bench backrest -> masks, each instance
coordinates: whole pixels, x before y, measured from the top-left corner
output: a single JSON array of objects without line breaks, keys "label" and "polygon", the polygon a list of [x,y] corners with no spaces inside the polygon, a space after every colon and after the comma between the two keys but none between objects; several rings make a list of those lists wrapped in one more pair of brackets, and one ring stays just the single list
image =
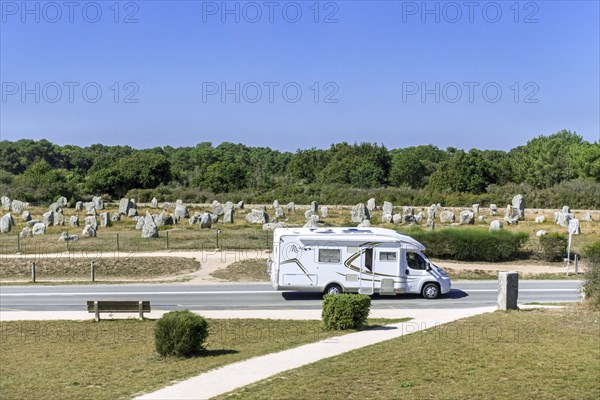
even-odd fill
[{"label": "bench backrest", "polygon": [[[139,311],[139,301],[97,301],[98,305],[98,312],[110,312],[114,313],[125,312],[135,312]],[[142,312],[151,312],[150,301],[142,301]],[[95,312],[95,301],[87,301],[87,308],[88,312]]]}]

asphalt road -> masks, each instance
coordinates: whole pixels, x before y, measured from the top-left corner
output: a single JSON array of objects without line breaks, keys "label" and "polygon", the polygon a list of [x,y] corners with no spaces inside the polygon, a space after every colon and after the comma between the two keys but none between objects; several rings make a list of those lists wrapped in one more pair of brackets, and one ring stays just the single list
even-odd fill
[{"label": "asphalt road", "polygon": [[[227,284],[192,285],[187,284],[105,285],[27,286],[0,286],[0,311],[84,311],[87,300],[150,300],[153,309],[160,310],[188,309],[195,310],[276,309],[321,309],[321,295],[317,293],[288,292],[276,291],[267,283],[237,283]],[[451,292],[435,300],[426,300],[417,295],[373,296],[372,309],[455,308],[466,308],[484,306],[493,306],[497,304],[497,281],[455,281]],[[567,280],[563,281],[552,281],[546,280],[534,281],[519,281],[519,303],[540,302],[574,302],[580,299],[580,281]]]}]

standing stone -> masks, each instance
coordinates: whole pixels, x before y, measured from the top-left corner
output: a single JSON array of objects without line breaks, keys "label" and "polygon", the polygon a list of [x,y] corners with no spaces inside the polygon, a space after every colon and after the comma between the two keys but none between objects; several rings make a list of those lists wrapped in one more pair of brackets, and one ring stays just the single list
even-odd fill
[{"label": "standing stone", "polygon": [[435,219],[433,217],[429,217],[427,220],[426,224],[426,228],[433,230],[435,229]]},{"label": "standing stone", "polygon": [[181,204],[177,204],[175,208],[174,215],[179,219],[183,218],[187,218],[189,217],[189,213],[187,208],[185,205]]},{"label": "standing stone", "polygon": [[509,225],[514,225],[518,224],[519,218],[519,211],[509,204],[506,208],[506,213],[504,219]]},{"label": "standing stone", "polygon": [[497,214],[497,205],[495,204],[490,204],[489,209],[490,216],[496,216]]},{"label": "standing stone", "polygon": [[22,201],[17,200],[13,200],[11,206],[12,212],[16,214],[22,214],[24,209],[24,205]]},{"label": "standing stone", "polygon": [[498,281],[499,285],[498,292],[498,310],[517,310],[518,290],[518,272],[500,272]]},{"label": "standing stone", "polygon": [[121,218],[119,213],[118,212],[116,213],[111,214],[111,220],[114,222],[120,221],[120,217]]},{"label": "standing stone", "polygon": [[517,212],[518,210],[518,219],[524,219],[525,213],[525,201],[522,195],[518,194],[512,198],[512,206]]},{"label": "standing stone", "polygon": [[387,214],[392,215],[393,213],[393,205],[391,202],[385,201],[382,208],[383,210],[383,214]]},{"label": "standing stone", "polygon": [[415,221],[415,217],[413,215],[409,214],[405,215],[403,215],[404,222],[410,224],[414,223]]},{"label": "standing stone", "polygon": [[249,223],[258,223],[263,224],[269,222],[269,215],[263,210],[252,209],[251,212],[246,215],[246,221]]},{"label": "standing stone", "polygon": [[403,219],[401,214],[399,213],[392,215],[392,220],[394,224],[398,224],[402,223],[402,219]]},{"label": "standing stone", "polygon": [[33,234],[32,230],[28,227],[24,227],[20,233],[19,232],[19,237],[22,238],[32,237],[33,235]]},{"label": "standing stone", "polygon": [[142,217],[137,216],[134,218],[138,218],[136,220],[136,224],[135,229],[138,230],[142,230],[145,222],[145,219]]},{"label": "standing stone", "polygon": [[37,223],[32,226],[32,234],[37,236],[38,235],[43,235],[45,234],[46,226],[44,223],[40,222]]},{"label": "standing stone", "polygon": [[412,216],[414,215],[414,211],[413,207],[407,206],[403,206],[402,209],[402,214],[405,216]]},{"label": "standing stone", "polygon": [[11,218],[10,214],[6,214],[0,218],[0,233],[7,233],[11,231],[12,224],[11,223]]},{"label": "standing stone", "polygon": [[83,209],[83,202],[81,201],[77,201],[75,205],[75,211],[82,211]]},{"label": "standing stone", "polygon": [[218,221],[219,220],[219,216],[215,214],[210,214],[213,225],[214,223],[215,225]]},{"label": "standing stone", "polygon": [[51,226],[53,224],[54,220],[54,213],[50,211],[48,211],[42,215],[42,223],[47,226]]},{"label": "standing stone", "polygon": [[232,224],[234,221],[234,208],[232,207],[230,208],[226,208],[225,212],[223,216],[223,223],[226,224]]},{"label": "standing stone", "polygon": [[120,214],[129,215],[129,209],[133,206],[129,199],[125,198],[121,198],[119,204],[119,212]]},{"label": "standing stone", "polygon": [[304,214],[305,218],[306,219],[308,220],[312,215],[316,215],[313,211],[309,209],[310,210],[306,210]]},{"label": "standing stone", "polygon": [[434,219],[436,215],[436,210],[437,208],[435,204],[433,204],[428,208],[427,213],[428,211],[428,218],[430,218]]},{"label": "standing stone", "polygon": [[370,220],[366,219],[364,220],[356,226],[359,227],[371,227],[371,223]]},{"label": "standing stone", "polygon": [[314,214],[307,219],[307,220],[304,226],[304,228],[317,228],[318,226],[319,219],[318,215]]},{"label": "standing stone", "polygon": [[567,228],[569,225],[569,223],[573,217],[573,214],[569,213],[562,212],[558,212],[557,218],[557,222],[556,223],[561,226]]},{"label": "standing stone", "polygon": [[536,236],[539,237],[541,237],[547,234],[547,231],[543,230],[539,230],[536,232]]},{"label": "standing stone", "polygon": [[154,221],[154,220],[151,214],[147,211],[145,216],[144,219],[144,223],[141,236],[144,238],[154,238],[158,237],[158,228]]},{"label": "standing stone", "polygon": [[64,216],[62,212],[54,212],[53,215],[53,225],[56,226],[60,226],[64,225],[65,221],[65,220]]},{"label": "standing stone", "polygon": [[418,224],[420,224],[422,221],[424,217],[424,215],[421,211],[414,216],[414,221]]},{"label": "standing stone", "polygon": [[480,223],[484,223],[485,221],[485,216],[481,215],[480,214],[477,218],[478,222]]},{"label": "standing stone", "polygon": [[244,201],[240,201],[236,204],[236,208],[240,209],[244,209]]},{"label": "standing stone", "polygon": [[150,203],[150,207],[153,208],[158,208],[158,201],[155,196],[154,198],[153,196],[153,198]]},{"label": "standing stone", "polygon": [[503,230],[503,225],[501,221],[499,220],[494,220],[490,222],[489,230],[490,232]]},{"label": "standing stone", "polygon": [[445,210],[440,213],[440,222],[443,223],[454,223],[455,221],[455,216],[454,212],[453,212]]},{"label": "standing stone", "polygon": [[273,208],[275,209],[281,205],[279,203],[278,200],[274,200],[273,203]]},{"label": "standing stone", "polygon": [[544,223],[545,221],[545,216],[541,215],[542,216],[538,216],[535,218],[535,222],[538,223]]},{"label": "standing stone", "polygon": [[224,207],[219,202],[215,200],[212,204],[212,213],[219,216],[224,214]]},{"label": "standing stone", "polygon": [[110,213],[108,212],[104,212],[100,214],[100,226],[104,228],[110,226],[111,222],[110,217]]},{"label": "standing stone", "polygon": [[310,210],[316,215],[317,215],[318,211],[318,203],[316,201],[312,201]]},{"label": "standing stone", "polygon": [[51,212],[61,212],[62,210],[62,206],[57,202],[55,202],[50,205],[48,209]]},{"label": "standing stone", "polygon": [[133,207],[132,207],[128,209],[127,216],[132,218],[138,216],[137,208]]},{"label": "standing stone", "polygon": [[98,224],[98,222],[96,216],[87,216],[85,219],[85,225],[89,225],[90,226],[95,230],[97,230]]},{"label": "standing stone", "polygon": [[22,212],[22,220],[26,222],[31,220],[31,216],[30,211],[26,210]]},{"label": "standing stone", "polygon": [[284,207],[278,206],[275,209],[275,218],[277,219],[281,218],[285,218],[285,214],[283,208]]},{"label": "standing stone", "polygon": [[190,217],[189,222],[190,225],[195,225],[193,224],[199,223],[201,217],[201,213],[197,212],[196,212]]},{"label": "standing stone", "polygon": [[2,205],[2,209],[5,211],[10,211],[11,207],[11,199],[6,196],[2,196],[0,199],[0,201]]},{"label": "standing stone", "polygon": [[103,210],[104,208],[104,202],[102,198],[100,197],[93,197],[93,199],[92,201],[96,210]]},{"label": "standing stone", "polygon": [[321,209],[321,216],[325,218],[329,217],[328,216],[328,211],[329,211],[327,206],[322,206]]},{"label": "standing stone", "polygon": [[[376,209],[376,205],[375,200],[374,198],[370,198],[367,202],[367,206],[366,206],[369,211],[372,211]],[[391,211],[390,213],[387,214],[391,214]]]},{"label": "standing stone", "polygon": [[68,201],[66,197],[62,196],[57,200],[56,204],[57,203],[59,207],[66,207],[68,205]]},{"label": "standing stone", "polygon": [[72,227],[79,227],[79,217],[75,215],[72,215],[69,220],[69,225]]},{"label": "standing stone", "polygon": [[461,225],[469,224],[473,224],[474,222],[474,213],[469,210],[465,210],[460,213],[460,219],[459,221]]},{"label": "standing stone", "polygon": [[96,236],[96,229],[94,228],[90,225],[85,225],[85,226],[82,231],[82,237],[87,238],[97,237]]},{"label": "standing stone", "polygon": [[287,223],[283,222],[270,222],[272,223],[267,223],[262,226],[263,231],[273,231],[278,228],[286,228],[290,226]]},{"label": "standing stone", "polygon": [[212,219],[211,214],[207,213],[203,213],[200,219],[200,228],[203,229],[207,229],[211,228],[212,224]]},{"label": "standing stone", "polygon": [[291,203],[288,203],[286,207],[288,212],[295,212],[295,203],[293,202],[289,202]]},{"label": "standing stone", "polygon": [[381,222],[384,223],[391,223],[393,219],[393,216],[390,214],[383,214],[381,218]]},{"label": "standing stone", "polygon": [[83,204],[86,210],[86,214],[89,215],[96,215],[96,210],[95,206],[93,202],[87,202]]},{"label": "standing stone", "polygon": [[472,205],[473,213],[475,214],[479,214],[479,210],[480,208],[479,203],[478,205],[477,203]]},{"label": "standing stone", "polygon": [[360,223],[361,222],[366,219],[369,220],[370,218],[369,210],[366,207],[364,203],[360,203],[358,204],[352,208],[351,215],[352,222]]},{"label": "standing stone", "polygon": [[593,220],[593,219],[590,212],[589,211],[585,213],[583,219],[581,219],[585,222],[592,222]]}]

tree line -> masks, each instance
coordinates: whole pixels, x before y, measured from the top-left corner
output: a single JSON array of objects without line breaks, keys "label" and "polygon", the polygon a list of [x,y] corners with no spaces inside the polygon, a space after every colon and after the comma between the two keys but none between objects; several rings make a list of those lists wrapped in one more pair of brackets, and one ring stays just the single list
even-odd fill
[{"label": "tree line", "polygon": [[[186,197],[188,201],[201,201],[218,194],[227,194],[231,197],[244,197],[248,201],[275,195],[288,196],[292,201],[295,194],[301,197],[312,196],[327,202],[355,202],[351,193],[390,193],[418,196],[412,201],[426,201],[430,198],[465,199],[495,199],[491,194],[503,192],[502,188],[535,193],[552,192],[554,188],[575,185],[578,191],[594,196],[600,192],[600,142],[590,143],[575,133],[564,130],[551,135],[537,137],[509,151],[471,149],[467,151],[451,147],[443,149],[430,145],[391,149],[376,143],[336,143],[325,149],[301,149],[294,153],[225,142],[215,146],[205,141],[193,147],[161,147],[137,149],[127,146],[106,146],[98,143],[87,147],[54,144],[46,140],[0,141],[0,191],[10,197],[33,202],[49,202],[61,195],[76,199],[97,195],[119,198],[131,193],[143,197],[156,196],[168,201],[175,196]],[[577,200],[582,205],[569,204],[573,207],[596,207],[597,199]],[[327,194],[333,187],[350,195]]]}]

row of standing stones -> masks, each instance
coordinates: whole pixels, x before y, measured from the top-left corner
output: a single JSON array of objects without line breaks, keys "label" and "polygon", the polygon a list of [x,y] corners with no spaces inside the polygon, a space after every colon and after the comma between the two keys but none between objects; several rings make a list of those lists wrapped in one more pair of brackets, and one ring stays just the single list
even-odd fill
[{"label": "row of standing stones", "polygon": [[[187,217],[190,225],[197,225],[202,229],[209,229],[216,223],[230,224],[234,222],[235,209],[244,209],[244,202],[222,204],[215,200],[211,206],[211,212],[196,212],[190,216],[188,206],[178,199],[175,203],[164,202],[161,206],[163,211],[154,214],[147,211],[144,216],[138,215],[136,200],[124,198],[119,201],[118,212],[111,214],[107,211],[97,213],[105,209],[104,200],[100,197],[94,197],[91,202],[75,202],[75,211],[85,211],[86,215],[82,232],[84,238],[95,237],[98,229],[110,226],[112,222],[119,221],[124,215],[136,222],[135,228],[140,231],[143,238],[158,237],[158,227],[165,225],[175,225]],[[476,217],[479,223],[485,222],[485,216],[480,214],[479,204],[473,204],[471,208],[460,211],[457,223],[455,212],[443,208],[439,203],[417,213],[414,207],[405,206],[401,207],[401,212],[395,213],[393,203],[385,201],[381,207],[382,213],[381,222],[397,224],[420,224],[425,220],[427,228],[434,229],[436,216],[442,224],[454,224],[463,225],[474,224]],[[8,233],[15,224],[11,213],[20,214],[27,225],[18,236],[23,237],[30,237],[34,235],[44,235],[47,226],[65,225],[66,221],[63,210],[68,204],[66,197],[61,197],[49,206],[48,212],[44,213],[40,219],[33,219],[28,209],[30,204],[4,196],[0,199],[3,210],[10,211],[0,218],[0,233]],[[292,226],[283,221],[287,213],[294,213],[296,208],[293,202],[288,203],[284,208],[276,199],[273,203],[274,221],[270,222],[266,207],[250,210],[245,217],[246,223],[263,224],[263,231]],[[359,227],[371,227],[371,213],[378,209],[375,199],[371,197],[366,204],[360,203],[353,207],[350,214],[351,220]],[[518,193],[506,207],[504,221],[510,225],[514,225],[525,218],[525,199]],[[304,214],[306,222],[304,227],[316,228],[324,222],[319,218],[326,218],[330,215],[328,206],[322,206],[319,213],[319,204],[314,200]],[[561,211],[555,212],[554,219],[557,224],[579,233],[579,220],[575,218],[569,207],[565,206]],[[490,222],[489,231],[503,230],[503,222],[497,219]],[[80,239],[77,235],[73,235],[63,232],[58,240],[73,241]],[[79,227],[80,223],[78,215],[71,215],[68,222],[71,227]],[[497,216],[499,211],[497,204],[489,204],[489,216]],[[151,209],[159,209],[158,199],[153,198],[149,205]],[[583,221],[592,221],[592,215],[587,211],[583,217]],[[545,222],[545,216],[535,217],[536,224]],[[540,230],[536,234],[541,237],[546,231]]]}]

